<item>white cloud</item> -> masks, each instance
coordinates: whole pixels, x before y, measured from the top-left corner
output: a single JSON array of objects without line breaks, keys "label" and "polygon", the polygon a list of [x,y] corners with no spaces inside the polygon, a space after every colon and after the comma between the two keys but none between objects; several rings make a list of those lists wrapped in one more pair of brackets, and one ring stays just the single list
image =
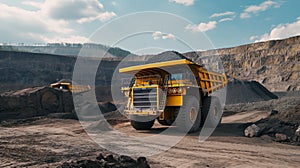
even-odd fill
[{"label": "white cloud", "polygon": [[281,39],[290,37],[300,35],[300,20],[298,20],[292,23],[282,24],[278,25],[270,31],[270,33],[263,34],[258,41],[257,39],[256,42],[272,40]]},{"label": "white cloud", "polygon": [[170,39],[175,40],[177,38],[172,34],[165,34],[167,35],[163,35],[162,38],[163,39]]},{"label": "white cloud", "polygon": [[240,18],[244,19],[249,18],[252,16],[248,13],[241,13],[240,16]]},{"label": "white cloud", "polygon": [[12,7],[4,4],[0,4],[0,8],[1,12],[0,16],[1,22],[6,27],[10,27],[17,30],[19,29],[21,30],[20,32],[24,31],[45,32],[66,33],[66,34],[74,32],[73,31],[73,29],[67,27],[68,23],[62,20],[54,20],[44,15],[39,11],[30,11],[15,7]]},{"label": "white cloud", "polygon": [[152,35],[153,39],[156,40],[160,39],[161,35],[162,37],[162,32],[158,31],[155,31]]},{"label": "white cloud", "polygon": [[245,12],[252,13],[250,12],[255,13],[256,13],[267,10],[269,8],[273,6],[274,7],[280,7],[279,3],[269,0],[266,1],[257,6],[255,5],[250,6],[245,9]]},{"label": "white cloud", "polygon": [[219,22],[231,21],[235,19],[236,17],[236,15],[233,15],[233,16],[225,18],[219,20]]},{"label": "white cloud", "polygon": [[236,17],[233,17],[229,18],[224,18],[219,20],[219,22],[231,21]]},{"label": "white cloud", "polygon": [[111,2],[112,6],[117,6],[119,4],[117,2],[113,1]]},{"label": "white cloud", "polygon": [[230,16],[235,15],[235,12],[227,11],[228,12],[220,13],[215,13],[210,16],[210,18],[221,17],[226,16]]},{"label": "white cloud", "polygon": [[154,40],[163,39],[169,39],[176,40],[176,38],[173,34],[169,33],[168,34],[160,32],[161,31],[156,31],[154,32],[153,32],[152,36]]},{"label": "white cloud", "polygon": [[222,18],[224,19],[220,19],[219,22],[232,21],[234,19],[232,18]]},{"label": "white cloud", "polygon": [[258,36],[252,36],[248,39],[251,41],[253,41],[259,38]]},{"label": "white cloud", "polygon": [[[232,21],[236,16],[235,12],[229,11],[221,13],[215,13],[210,16],[210,18],[219,18],[219,17],[223,19],[218,20],[220,21],[218,22]],[[224,18],[222,18],[223,16]]]},{"label": "white cloud", "polygon": [[185,29],[190,30],[193,32],[205,32],[213,29],[216,28],[217,22],[215,21],[211,21],[207,23],[201,23],[198,25],[192,25],[190,24],[185,27]]},{"label": "white cloud", "polygon": [[96,20],[99,20],[103,22],[109,20],[117,15],[113,12],[103,12],[105,13],[100,13],[100,14],[94,17],[80,18],[82,19],[77,20],[78,23],[82,23],[89,22]]},{"label": "white cloud", "polygon": [[84,23],[97,20],[102,21],[106,21],[116,16],[115,12],[109,12],[104,10],[104,6],[96,0],[66,0],[62,1],[56,0],[45,0],[44,2],[22,1],[21,5],[35,7],[31,10],[27,10],[20,7],[10,6],[0,2],[0,19],[1,25],[6,25],[0,27],[1,37],[1,42],[16,43],[20,42],[33,43],[62,42],[88,42],[87,38],[77,33],[75,29],[76,22],[79,23]]},{"label": "white cloud", "polygon": [[170,2],[174,2],[178,4],[182,4],[186,6],[190,6],[193,5],[195,0],[169,0]]},{"label": "white cloud", "polygon": [[74,20],[80,23],[90,22],[95,20],[106,21],[116,16],[117,15],[113,12],[108,12],[104,10],[104,6],[97,0],[66,0],[62,1],[58,0],[46,0],[43,4],[41,8],[41,12],[42,11],[47,15],[53,18],[54,19],[65,20],[67,21]]},{"label": "white cloud", "polygon": [[97,16],[97,20],[98,18],[99,20],[104,22],[105,21],[109,20],[116,16],[118,16],[113,12],[105,12],[100,14]]},{"label": "white cloud", "polygon": [[273,0],[268,0],[264,2],[259,5],[252,5],[247,7],[243,12],[243,13],[240,14],[240,18],[244,19],[246,18],[250,18],[251,16],[251,14],[258,14],[258,13],[266,10],[273,7],[274,8],[278,8],[282,5],[280,3],[272,1]]},{"label": "white cloud", "polygon": [[[43,43],[52,42],[71,42],[71,40],[75,40],[72,42],[82,42],[87,40],[85,37],[73,34],[76,32],[70,25],[68,21],[62,20],[56,20],[46,15],[40,10],[35,11],[27,10],[20,8],[6,5],[0,3],[0,11],[1,9],[0,17],[0,21],[2,25],[6,25],[0,27],[1,37],[2,42],[14,43],[19,42],[34,43],[45,42]],[[36,5],[37,8],[40,5]]]},{"label": "white cloud", "polygon": [[43,3],[39,2],[29,1],[22,1],[21,3],[24,5],[30,6],[40,9],[42,7]]}]

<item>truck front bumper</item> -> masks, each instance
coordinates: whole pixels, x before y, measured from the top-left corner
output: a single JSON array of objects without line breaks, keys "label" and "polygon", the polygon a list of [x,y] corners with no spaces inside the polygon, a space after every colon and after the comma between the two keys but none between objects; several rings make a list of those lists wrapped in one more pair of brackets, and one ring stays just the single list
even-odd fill
[{"label": "truck front bumper", "polygon": [[159,111],[161,110],[124,110],[125,114],[127,115],[131,115],[146,116],[159,116],[163,111],[164,110]]}]

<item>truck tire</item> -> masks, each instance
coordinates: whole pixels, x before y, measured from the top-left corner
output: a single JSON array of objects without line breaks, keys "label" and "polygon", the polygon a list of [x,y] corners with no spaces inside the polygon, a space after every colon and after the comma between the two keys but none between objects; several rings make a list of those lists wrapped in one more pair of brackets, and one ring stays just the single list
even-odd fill
[{"label": "truck tire", "polygon": [[200,125],[201,121],[201,112],[199,106],[199,101],[196,97],[192,96],[186,96],[184,99],[184,104],[181,108],[180,112],[179,112],[175,121],[175,123],[177,127],[178,130],[182,132],[186,132],[191,133],[199,130]]},{"label": "truck tire", "polygon": [[131,123],[132,127],[136,129],[137,130],[150,130],[154,124],[154,121],[156,120],[152,120],[147,122],[140,122],[132,120],[131,119]]},{"label": "truck tire", "polygon": [[168,126],[172,125],[172,122],[168,120],[156,120],[162,125]]},{"label": "truck tire", "polygon": [[46,113],[54,113],[60,111],[61,107],[63,107],[62,105],[60,93],[55,90],[51,88],[45,88],[39,92],[40,98],[40,108]]},{"label": "truck tire", "polygon": [[210,128],[214,128],[218,126],[221,122],[222,118],[222,109],[221,104],[218,98],[213,96],[209,96],[205,98],[203,102],[202,113],[202,120],[201,124],[203,127],[203,125]]}]

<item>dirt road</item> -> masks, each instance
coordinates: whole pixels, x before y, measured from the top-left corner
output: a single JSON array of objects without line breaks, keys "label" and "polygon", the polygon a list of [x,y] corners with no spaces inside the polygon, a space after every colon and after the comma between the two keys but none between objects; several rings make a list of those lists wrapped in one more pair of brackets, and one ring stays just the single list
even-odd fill
[{"label": "dirt road", "polygon": [[[253,111],[251,112],[226,114],[224,118],[221,126],[216,129],[214,133],[209,139],[202,143],[198,142],[198,136],[194,134],[187,136],[179,143],[167,151],[158,155],[148,157],[151,167],[298,167],[300,163],[300,147],[282,144],[272,141],[269,137],[251,138],[243,137],[244,122],[255,121],[268,115],[266,111]],[[42,118],[37,120],[26,120],[21,122],[11,123],[5,123],[0,129],[0,167],[12,167],[16,166],[33,167],[54,167],[60,165],[66,161],[87,158],[93,159],[100,153],[110,153],[103,149],[90,139],[81,127],[80,122],[73,120],[67,120]],[[116,125],[115,128],[133,135],[146,136],[159,132],[158,126],[149,132],[138,132],[132,128],[128,122]]]},{"label": "dirt road", "polygon": [[[152,165],[155,167],[297,167],[300,163],[300,147],[281,144],[273,141],[270,137],[250,138],[243,137],[243,133],[244,127],[241,123],[249,122],[253,122],[265,117],[268,116],[268,112],[264,111],[254,111],[250,112],[239,113],[225,117],[223,119],[222,125],[216,129],[212,136],[209,139],[202,143],[198,141],[198,137],[196,133],[186,137],[178,144],[167,151],[156,156],[149,157],[153,161]],[[121,127],[132,134],[136,133],[130,126],[128,123],[123,123]],[[140,134],[144,132],[139,132]]]}]

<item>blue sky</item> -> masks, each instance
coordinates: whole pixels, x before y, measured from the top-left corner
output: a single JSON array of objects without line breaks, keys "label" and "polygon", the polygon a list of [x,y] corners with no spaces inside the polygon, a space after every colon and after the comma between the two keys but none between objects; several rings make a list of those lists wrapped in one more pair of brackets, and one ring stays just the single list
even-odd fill
[{"label": "blue sky", "polygon": [[[203,50],[236,46],[260,41],[264,41],[272,39],[280,39],[300,35],[300,15],[299,10],[300,0],[253,0],[249,1],[243,0],[139,0],[39,0],[32,1],[24,0],[9,1],[7,0],[0,0],[0,18],[1,26],[0,30],[1,34],[0,43],[24,43],[29,44],[55,42],[64,42],[75,43],[94,42],[109,45],[115,45],[131,51],[136,52],[143,50],[141,53],[169,50],[177,50],[181,52],[185,52],[192,49],[197,50]],[[137,31],[145,30],[150,31],[141,35],[137,35],[117,44],[112,39],[116,40],[122,36],[111,37],[127,28],[129,24],[133,24],[137,27],[144,27]],[[151,16],[142,16],[135,18],[122,18],[129,20],[124,22],[119,17],[137,12],[143,12],[146,11],[153,11],[164,12],[164,14]],[[100,32],[97,38],[90,38],[93,33],[97,36],[97,31],[102,25],[110,27],[104,32]],[[148,24],[143,22],[146,18],[148,23],[159,24],[161,25],[148,30],[143,28]],[[172,19],[168,18],[167,13],[174,14],[188,20],[177,21],[176,18]],[[193,47],[184,47],[180,44],[180,38]],[[130,32],[124,31],[123,36]]]}]

